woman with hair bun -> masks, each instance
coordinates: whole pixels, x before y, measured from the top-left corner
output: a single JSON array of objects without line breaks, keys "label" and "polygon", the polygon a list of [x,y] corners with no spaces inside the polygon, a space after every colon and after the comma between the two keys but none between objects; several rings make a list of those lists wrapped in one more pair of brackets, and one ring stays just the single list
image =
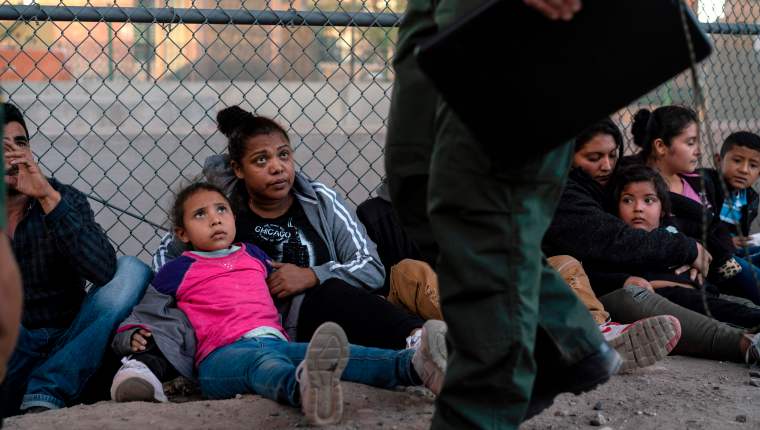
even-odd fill
[{"label": "woman with hair bun", "polygon": [[[285,129],[271,119],[253,114],[236,105],[220,110],[217,116],[218,128],[228,139],[228,156],[213,156],[206,160],[204,171],[207,180],[222,187],[229,195],[236,213],[237,241],[255,243],[269,256],[276,271],[266,280],[284,318],[284,328],[293,339],[308,341],[316,328],[326,321],[337,322],[345,331],[350,343],[380,348],[397,349],[415,345],[418,341],[424,321],[419,317],[411,315],[370,291],[382,288],[385,274],[374,243],[368,238],[364,227],[357,219],[354,212],[337,192],[297,171],[293,157],[294,152]],[[156,269],[178,254],[182,247],[177,243],[169,244],[170,238],[166,238],[153,261]]]}]

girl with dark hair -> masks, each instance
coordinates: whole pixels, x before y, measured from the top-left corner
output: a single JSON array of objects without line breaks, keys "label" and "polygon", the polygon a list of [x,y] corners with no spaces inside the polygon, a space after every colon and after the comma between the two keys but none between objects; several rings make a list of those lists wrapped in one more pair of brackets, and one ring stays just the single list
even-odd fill
[{"label": "girl with dark hair", "polygon": [[[424,321],[369,291],[382,288],[385,274],[374,244],[367,236],[364,227],[356,218],[354,213],[336,192],[296,171],[292,148],[286,131],[273,120],[249,113],[236,105],[219,111],[217,118],[219,130],[228,137],[229,157],[213,156],[207,159],[204,170],[207,179],[225,189],[236,210],[237,241],[254,243],[268,254],[275,270],[266,282],[284,317],[284,326],[291,338],[307,342],[316,328],[326,321],[335,321],[345,330],[350,342],[361,345],[392,349],[414,346]],[[180,253],[182,246],[166,237],[154,260],[156,269]]]},{"label": "girl with dark hair", "polygon": [[643,149],[631,159],[654,168],[664,179],[670,192],[674,222],[684,234],[701,241],[706,233],[706,246],[713,258],[709,280],[725,292],[751,298],[757,297],[754,278],[760,279],[760,271],[749,262],[733,255],[735,250],[729,229],[720,220],[718,212],[721,206],[719,201],[721,184],[710,175],[705,175],[703,180],[696,171],[701,154],[697,114],[693,110],[678,106],[665,106],[651,111],[642,108],[635,116],[632,131],[635,144]]}]

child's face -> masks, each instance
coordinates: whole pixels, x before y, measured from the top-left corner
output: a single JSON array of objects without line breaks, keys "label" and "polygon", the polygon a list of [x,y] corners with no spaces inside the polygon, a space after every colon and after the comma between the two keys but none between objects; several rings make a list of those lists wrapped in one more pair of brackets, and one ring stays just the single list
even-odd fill
[{"label": "child's face", "polygon": [[233,242],[236,232],[234,216],[226,199],[216,191],[200,190],[188,198],[184,203],[184,215],[183,219],[184,227],[176,228],[175,233],[183,242],[192,244],[195,249],[201,251],[214,251],[228,248]]},{"label": "child's face", "polygon": [[673,138],[670,147],[666,147],[664,144],[656,145],[659,154],[658,155],[667,166],[670,171],[674,173],[692,173],[697,168],[701,154],[700,143],[698,137],[698,127],[696,123],[691,123],[678,135]]},{"label": "child's face", "polygon": [[234,162],[232,166],[237,177],[244,180],[249,193],[255,200],[271,202],[286,199],[293,185],[295,174],[293,159],[293,151],[287,140],[279,133],[270,133],[249,138],[246,143],[246,149],[240,163]]},{"label": "child's face", "polygon": [[621,193],[618,208],[620,218],[631,227],[650,231],[659,227],[662,209],[661,203],[654,186],[653,182],[634,182],[625,186]]},{"label": "child's face", "polygon": [[760,174],[760,152],[743,146],[733,146],[723,157],[720,164],[722,174],[728,184],[735,189],[745,189],[751,187],[758,178]]},{"label": "child's face", "polygon": [[604,186],[608,182],[616,164],[619,152],[614,139],[611,135],[599,133],[581,147],[573,156],[573,167],[579,167],[597,182]]}]

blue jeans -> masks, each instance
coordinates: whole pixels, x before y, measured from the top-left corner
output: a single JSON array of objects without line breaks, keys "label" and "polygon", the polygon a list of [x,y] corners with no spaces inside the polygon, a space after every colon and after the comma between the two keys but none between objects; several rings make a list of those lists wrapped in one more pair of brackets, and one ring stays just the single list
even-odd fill
[{"label": "blue jeans", "polygon": [[[296,379],[296,366],[304,359],[308,343],[287,342],[274,338],[262,338],[244,339],[217,349],[204,359],[199,366],[199,375],[201,390],[205,397],[215,399],[231,398],[237,394],[254,393],[281,403],[296,406],[300,405],[300,395]],[[351,345],[349,362],[342,375],[343,380],[361,383],[383,388],[391,388],[397,386],[418,385],[420,382],[412,367],[411,360],[414,350],[397,351]]]},{"label": "blue jeans", "polygon": [[76,319],[66,328],[51,328],[27,329],[21,326],[17,345],[8,365],[7,376],[0,390],[2,416],[14,415],[22,410],[35,406],[41,406],[53,409],[64,407],[78,397],[91,376],[98,370],[112,334],[120,322],[124,320],[141,298],[152,276],[152,270],[135,257],[122,257],[118,259],[116,275],[107,285],[92,288],[85,298]]},{"label": "blue jeans", "polygon": [[760,267],[760,246],[750,246],[745,249],[743,248],[738,248],[735,254],[740,257],[750,262],[756,266]]},{"label": "blue jeans", "polygon": [[[736,255],[734,258],[742,268],[741,272],[732,278],[723,281],[718,285],[722,292],[733,295],[746,298],[750,300],[754,303],[760,305],[760,285],[757,284],[760,280],[760,269],[755,261],[760,262],[760,248],[756,247],[751,247],[748,255],[743,250],[737,251]],[[740,253],[748,256],[747,258],[741,257]]]}]

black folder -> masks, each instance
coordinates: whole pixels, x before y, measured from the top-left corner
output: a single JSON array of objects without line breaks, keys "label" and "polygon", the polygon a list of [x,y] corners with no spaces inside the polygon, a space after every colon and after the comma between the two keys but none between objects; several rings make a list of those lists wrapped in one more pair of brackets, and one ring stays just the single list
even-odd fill
[{"label": "black folder", "polygon": [[[540,155],[573,138],[586,127],[626,106],[688,68],[691,63],[681,12],[681,2],[676,0],[583,0],[583,9],[570,21],[551,21],[519,0],[492,0],[421,44],[416,53],[419,64],[454,112],[492,155],[509,164]],[[692,13],[686,10],[686,23],[697,62],[711,54],[711,44]]]}]

